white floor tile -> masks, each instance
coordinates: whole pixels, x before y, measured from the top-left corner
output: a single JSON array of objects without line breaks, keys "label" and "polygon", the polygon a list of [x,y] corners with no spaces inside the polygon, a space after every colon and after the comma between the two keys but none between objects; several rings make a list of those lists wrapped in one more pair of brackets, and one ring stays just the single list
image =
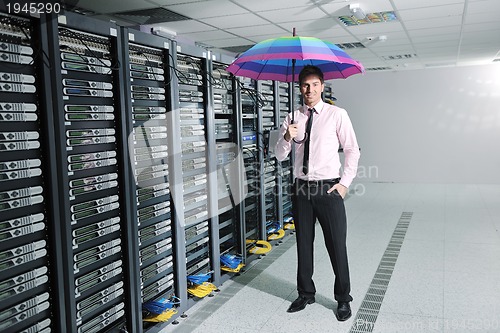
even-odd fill
[{"label": "white floor tile", "polygon": [[383,313],[395,313],[415,316],[438,317],[443,317],[443,278],[444,274],[443,271],[429,270],[398,270],[396,266],[384,298],[380,312]]}]

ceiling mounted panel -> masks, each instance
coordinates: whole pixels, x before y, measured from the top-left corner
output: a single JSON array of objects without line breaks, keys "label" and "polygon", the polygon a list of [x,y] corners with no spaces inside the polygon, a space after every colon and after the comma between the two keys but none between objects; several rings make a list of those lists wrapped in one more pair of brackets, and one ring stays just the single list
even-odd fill
[{"label": "ceiling mounted panel", "polygon": [[115,13],[118,11],[124,11],[139,10],[158,7],[150,2],[143,1],[129,0],[80,0],[77,2],[77,6],[85,9],[90,10],[96,13],[104,14],[109,13]]},{"label": "ceiling mounted panel", "polygon": [[[139,10],[135,10],[124,12],[120,12],[113,14],[120,18],[135,21],[140,24],[150,24],[181,21],[190,20],[190,18],[181,14],[159,7],[161,8],[155,8]],[[146,18],[146,20],[143,19]]]}]

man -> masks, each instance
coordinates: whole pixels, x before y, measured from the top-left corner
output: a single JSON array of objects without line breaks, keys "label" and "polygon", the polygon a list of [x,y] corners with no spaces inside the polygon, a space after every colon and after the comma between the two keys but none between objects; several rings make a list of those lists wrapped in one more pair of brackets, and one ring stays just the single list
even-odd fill
[{"label": "man", "polygon": [[[287,311],[292,312],[303,310],[307,305],[315,302],[315,286],[313,280],[313,244],[315,233],[315,223],[317,218],[322,228],[329,257],[335,274],[334,293],[335,299],[338,303],[337,316],[338,321],[344,321],[351,317],[350,303],[353,299],[350,295],[350,280],[346,246],[347,220],[343,201],[356,174],[360,152],[351,122],[345,109],[323,102],[321,95],[324,89],[323,72],[316,66],[305,66],[299,75],[300,89],[305,105],[294,112],[294,121],[292,125],[290,113],[284,120],[276,146],[275,153],[278,160],[284,160],[293,148],[295,153],[294,170],[295,181],[292,196],[292,208],[295,224],[298,260],[297,281],[298,298],[292,303]],[[340,175],[341,164],[338,151],[341,146],[345,156],[343,173]]]}]

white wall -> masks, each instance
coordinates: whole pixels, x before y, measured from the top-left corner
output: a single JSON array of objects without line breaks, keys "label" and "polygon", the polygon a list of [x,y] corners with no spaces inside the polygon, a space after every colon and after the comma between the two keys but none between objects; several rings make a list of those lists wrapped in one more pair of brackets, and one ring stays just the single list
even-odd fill
[{"label": "white wall", "polygon": [[500,184],[500,64],[493,65],[428,69],[394,72],[369,72],[364,75],[356,75],[344,80],[331,81],[337,105],[347,110],[353,122],[361,149],[360,167],[357,181],[407,182],[416,183],[493,183]]}]

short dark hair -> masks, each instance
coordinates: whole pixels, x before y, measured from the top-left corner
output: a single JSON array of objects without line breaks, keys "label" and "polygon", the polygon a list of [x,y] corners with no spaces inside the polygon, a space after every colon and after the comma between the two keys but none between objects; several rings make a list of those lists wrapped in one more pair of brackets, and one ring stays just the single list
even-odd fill
[{"label": "short dark hair", "polygon": [[299,74],[299,84],[302,84],[302,82],[307,76],[312,75],[318,76],[322,84],[323,82],[324,84],[324,78],[323,73],[319,67],[312,65],[305,65]]}]

